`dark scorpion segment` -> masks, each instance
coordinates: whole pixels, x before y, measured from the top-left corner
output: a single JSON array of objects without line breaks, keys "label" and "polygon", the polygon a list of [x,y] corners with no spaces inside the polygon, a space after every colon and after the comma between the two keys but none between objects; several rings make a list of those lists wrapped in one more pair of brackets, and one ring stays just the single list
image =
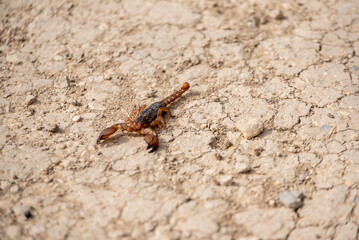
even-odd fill
[{"label": "dark scorpion segment", "polygon": [[162,115],[165,113],[169,113],[170,117],[174,117],[171,113],[170,109],[167,106],[174,101],[180,97],[184,92],[188,90],[190,86],[188,82],[185,82],[180,90],[167,97],[161,101],[153,103],[147,109],[145,104],[138,109],[133,111],[127,119],[123,123],[119,123],[112,126],[103,130],[97,140],[97,143],[99,143],[104,139],[108,138],[118,130],[121,129],[130,132],[137,132],[143,135],[145,135],[144,139],[148,145],[147,149],[151,148],[150,152],[154,152],[158,148],[159,144],[158,134],[155,128],[156,126],[166,128],[166,122]]}]

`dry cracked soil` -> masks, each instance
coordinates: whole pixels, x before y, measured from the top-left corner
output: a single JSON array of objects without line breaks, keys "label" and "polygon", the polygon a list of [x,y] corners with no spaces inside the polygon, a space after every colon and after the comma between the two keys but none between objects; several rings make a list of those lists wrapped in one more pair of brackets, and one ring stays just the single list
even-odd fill
[{"label": "dry cracked soil", "polygon": [[[289,0],[285,1],[265,0],[179,0],[167,1],[145,0],[64,1],[36,0],[0,0],[0,239],[213,239],[218,240],[313,239],[358,240],[359,207],[359,2],[355,0]],[[99,145],[94,144],[101,130],[124,119],[134,108],[160,100],[179,88],[186,80],[191,84],[190,90],[170,106],[175,118],[166,117],[168,127],[159,130],[160,148],[154,153],[149,154],[142,136],[120,132]],[[245,126],[259,122],[265,125],[261,134],[251,139],[244,138]]]}]

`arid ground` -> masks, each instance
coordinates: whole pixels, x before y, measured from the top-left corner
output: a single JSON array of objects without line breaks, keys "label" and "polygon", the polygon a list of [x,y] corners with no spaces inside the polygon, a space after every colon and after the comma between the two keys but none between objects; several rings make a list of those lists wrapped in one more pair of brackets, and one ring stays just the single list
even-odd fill
[{"label": "arid ground", "polygon": [[[359,0],[240,0],[180,0],[168,1],[142,0],[68,0],[0,0],[0,239],[153,239],[211,239],[216,240],[315,239],[358,240],[359,206]],[[165,116],[167,127],[159,130],[160,148],[154,153],[148,153],[143,136],[133,133],[119,132],[101,144],[96,144],[96,139],[103,129],[126,118],[128,113],[142,105],[158,101],[179,89],[186,80],[192,87],[170,107],[175,117]],[[263,133],[247,140],[242,133],[251,123],[264,123]]]}]

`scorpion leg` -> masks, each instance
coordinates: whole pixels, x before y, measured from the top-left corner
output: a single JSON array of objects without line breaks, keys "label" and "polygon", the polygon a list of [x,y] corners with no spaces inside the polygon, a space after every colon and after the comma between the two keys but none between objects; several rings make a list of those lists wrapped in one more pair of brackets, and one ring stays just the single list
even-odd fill
[{"label": "scorpion leg", "polygon": [[[146,105],[142,105],[139,109],[139,114],[146,109]],[[137,117],[138,117],[138,116],[137,115]]]},{"label": "scorpion leg", "polygon": [[125,130],[131,132],[133,131],[133,129],[124,123],[120,123],[112,126],[103,130],[100,134],[100,135],[97,140],[97,144],[98,143],[102,142],[100,141],[106,139],[116,132],[116,131],[120,129]]},{"label": "scorpion leg", "polygon": [[139,113],[139,109],[138,111],[137,109],[133,111],[128,115],[128,119],[133,120],[134,120]]},{"label": "scorpion leg", "polygon": [[168,112],[171,118],[174,118],[174,114],[173,116],[169,108],[167,107],[161,107],[158,111],[157,117],[158,116],[162,116],[163,112]]},{"label": "scorpion leg", "polygon": [[153,127],[157,125],[158,126],[162,125],[163,128],[166,128],[166,122],[162,115],[164,111],[165,112],[168,112],[171,118],[173,118],[174,117],[171,112],[169,108],[167,107],[162,107],[158,110],[157,117],[157,118],[152,122],[150,126]]},{"label": "scorpion leg", "polygon": [[134,110],[129,116],[130,121],[131,120],[135,120],[139,115],[146,107],[146,105],[141,106],[139,109]]},{"label": "scorpion leg", "polygon": [[162,123],[162,127],[164,128],[166,127],[166,123],[163,117],[161,116],[157,117],[151,124],[150,127],[153,128],[156,126],[159,126],[160,127]]},{"label": "scorpion leg", "polygon": [[153,129],[150,128],[140,129],[140,134],[145,135],[144,139],[148,145],[147,148],[147,149],[152,148],[149,152],[149,153],[153,152],[157,149],[159,145],[159,141],[157,132]]}]

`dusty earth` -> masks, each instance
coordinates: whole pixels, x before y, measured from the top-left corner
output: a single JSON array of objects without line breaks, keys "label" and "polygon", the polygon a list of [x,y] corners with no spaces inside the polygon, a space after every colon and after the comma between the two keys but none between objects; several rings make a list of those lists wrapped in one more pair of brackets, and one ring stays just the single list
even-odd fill
[{"label": "dusty earth", "polygon": [[[358,239],[359,211],[359,5],[358,0],[328,1],[295,0],[283,1],[268,0],[232,1],[228,0],[198,1],[109,0],[105,1],[19,1],[1,0],[0,5],[0,150],[0,239],[217,239],[221,240],[296,239]],[[179,88],[187,80],[192,88],[180,99],[170,106],[176,118],[167,118],[167,128],[160,131],[160,148],[153,154],[148,153],[142,136],[121,132],[102,144],[94,144],[101,130],[123,119],[135,108],[161,99]],[[301,208],[295,210],[283,204],[280,195],[288,191],[301,191],[306,197]],[[248,140],[242,136],[243,124],[261,120],[266,128],[258,137]]]}]

